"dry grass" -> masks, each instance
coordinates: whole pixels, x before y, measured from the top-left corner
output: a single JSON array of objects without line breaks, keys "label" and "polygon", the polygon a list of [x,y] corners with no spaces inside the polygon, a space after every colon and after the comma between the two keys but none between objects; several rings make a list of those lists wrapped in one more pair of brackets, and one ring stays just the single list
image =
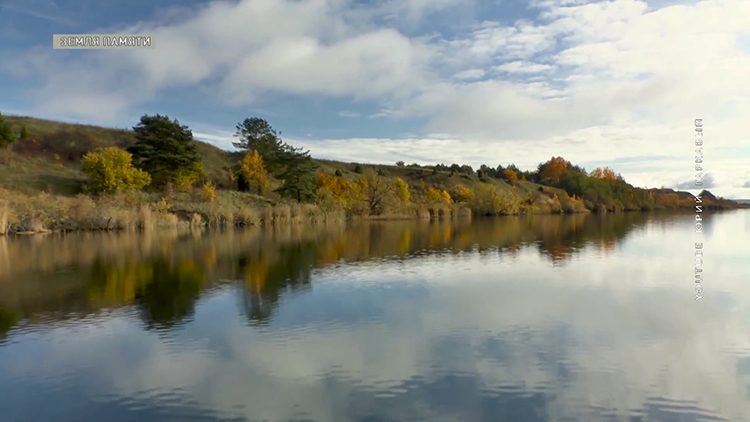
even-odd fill
[{"label": "dry grass", "polygon": [[0,234],[40,233],[50,231],[133,230],[148,231],[178,226],[191,227],[213,227],[313,223],[343,219],[341,214],[322,211],[318,206],[313,204],[275,203],[255,195],[237,192],[217,191],[216,198],[208,203],[201,194],[175,193],[169,198],[161,195],[141,192],[129,192],[111,196],[95,197],[80,195],[71,197],[44,193],[29,195],[0,188],[0,196],[5,200],[0,206]]},{"label": "dry grass", "polygon": [[9,230],[10,210],[7,203],[3,202],[0,206],[0,235],[5,235]]}]

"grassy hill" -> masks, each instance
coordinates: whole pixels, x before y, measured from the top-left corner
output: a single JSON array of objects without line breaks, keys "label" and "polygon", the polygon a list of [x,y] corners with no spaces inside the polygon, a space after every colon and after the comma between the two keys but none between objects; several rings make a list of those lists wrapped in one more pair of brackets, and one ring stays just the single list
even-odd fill
[{"label": "grassy hill", "polygon": [[[135,140],[132,130],[102,127],[45,120],[31,117],[3,116],[11,125],[13,133],[20,133],[22,126],[27,129],[29,136],[28,140],[16,142],[13,146],[13,157],[7,167],[0,172],[0,186],[29,195],[44,192],[63,195],[74,195],[80,193],[86,178],[80,167],[80,159],[87,152],[100,147],[115,146],[125,148],[133,144]],[[427,167],[418,168],[368,164],[364,166],[383,171],[388,177],[400,177],[413,185],[424,179],[425,184],[444,189],[457,182],[472,187],[481,182],[476,174],[451,174],[447,171],[440,171],[435,174]],[[225,168],[237,162],[238,156],[208,143],[196,141],[209,179],[222,190],[234,187]],[[347,163],[329,160],[315,160],[322,169],[332,174],[339,169],[347,179],[353,180],[360,176],[354,170],[357,163]],[[488,182],[508,191],[517,191],[525,197],[529,195],[538,196],[540,184],[520,181],[514,188],[501,180],[488,178]],[[565,193],[559,189],[547,188],[548,192]]]},{"label": "grassy hill", "polygon": [[[178,220],[213,224],[250,223],[287,220],[329,219],[332,215],[319,204],[297,204],[274,195],[259,196],[237,191],[227,168],[237,163],[240,156],[204,142],[196,141],[207,176],[219,190],[218,201],[203,201],[196,192],[166,196],[157,192],[140,192],[114,198],[94,198],[81,195],[87,178],[81,169],[81,158],[88,152],[100,147],[116,146],[124,149],[136,142],[132,130],[73,124],[19,116],[3,116],[15,134],[25,127],[29,138],[14,143],[7,164],[0,164],[0,199],[10,198],[11,211],[0,209],[0,234],[12,227],[11,231],[34,230],[39,227],[74,228],[107,228],[143,225],[154,219],[170,224]],[[677,208],[693,208],[692,194],[666,189],[640,189],[621,183],[618,201],[611,192],[601,192],[602,185],[590,184],[576,195],[563,189],[523,180],[511,184],[499,178],[485,176],[481,178],[475,171],[452,171],[425,166],[418,167],[399,165],[347,163],[329,160],[315,160],[320,168],[330,174],[338,173],[351,182],[361,177],[361,168],[371,167],[386,179],[402,178],[415,190],[431,187],[455,194],[458,184],[491,197],[481,206],[472,205],[471,210],[482,213],[482,206],[497,200],[497,194],[509,199],[508,213],[538,213],[641,209],[640,205],[621,205],[625,203],[643,204],[646,197],[651,197],[649,206],[642,209]],[[402,216],[456,214],[459,208],[469,208],[466,203],[451,205],[451,209],[436,209],[434,202],[425,209],[423,201],[399,210]],[[707,194],[713,208],[734,208],[742,205]]]},{"label": "grassy hill", "polygon": [[[132,130],[65,123],[28,117],[4,116],[5,120],[9,122],[14,133],[19,133],[23,126],[27,129],[29,136],[28,140],[16,142],[13,146],[14,156],[8,166],[0,172],[0,185],[28,194],[44,192],[68,195],[78,194],[86,178],[81,170],[80,159],[87,152],[100,147],[115,146],[125,148],[133,144],[135,140]],[[230,164],[230,156],[224,151],[210,144],[198,141],[197,144],[208,176],[222,187],[229,187],[224,167]]]}]

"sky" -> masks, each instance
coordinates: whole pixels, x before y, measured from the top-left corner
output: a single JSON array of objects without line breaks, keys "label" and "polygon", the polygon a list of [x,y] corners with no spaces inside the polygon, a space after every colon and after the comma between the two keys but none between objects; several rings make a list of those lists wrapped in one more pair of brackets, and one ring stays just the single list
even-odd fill
[{"label": "sky", "polygon": [[[0,0],[0,112],[115,127],[133,127],[143,114],[165,114],[190,127],[197,138],[230,150],[236,124],[248,117],[263,117],[291,144],[308,148],[314,157],[373,163],[465,164],[497,166],[513,163],[524,170],[557,155],[589,170],[608,165],[636,186],[694,188],[694,118],[704,120],[704,188],[727,198],[750,198],[750,12],[750,0],[701,1],[469,0],[252,0],[230,1],[118,0]],[[156,48],[139,50],[52,50],[52,34],[152,33]]]}]

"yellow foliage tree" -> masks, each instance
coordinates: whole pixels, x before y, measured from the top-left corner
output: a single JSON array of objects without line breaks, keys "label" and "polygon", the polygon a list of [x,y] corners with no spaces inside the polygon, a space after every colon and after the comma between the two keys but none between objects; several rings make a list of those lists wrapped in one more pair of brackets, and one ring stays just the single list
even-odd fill
[{"label": "yellow foliage tree", "polygon": [[250,150],[244,157],[241,162],[241,171],[249,185],[256,188],[259,194],[264,194],[268,187],[268,175],[261,156],[257,150]]},{"label": "yellow foliage tree", "polygon": [[365,202],[370,215],[378,215],[383,212],[385,205],[389,198],[394,192],[395,188],[394,184],[390,182],[386,179],[379,176],[372,170],[368,168],[355,184],[358,186],[357,192],[360,192],[360,196]]},{"label": "yellow foliage tree", "polygon": [[504,174],[506,178],[510,184],[514,184],[518,179],[518,173],[511,169],[504,169]]},{"label": "yellow foliage tree", "polygon": [[123,190],[138,190],[150,185],[151,179],[149,174],[132,166],[132,155],[126,151],[116,147],[108,147],[87,153],[82,160],[82,168],[84,172],[89,177],[90,189],[98,193],[112,193]]},{"label": "yellow foliage tree", "polygon": [[401,178],[397,177],[394,181],[394,185],[396,190],[397,195],[402,202],[409,202],[411,198],[411,194],[410,192],[409,185]]},{"label": "yellow foliage tree", "polygon": [[441,193],[441,200],[448,204],[452,204],[453,202],[453,201],[449,193],[445,190],[444,189]]},{"label": "yellow foliage tree", "polygon": [[440,190],[434,187],[429,187],[426,195],[428,200],[432,202],[444,202],[449,204],[453,203],[452,199],[449,193],[445,190]]},{"label": "yellow foliage tree", "polygon": [[206,175],[202,162],[198,161],[192,163],[190,166],[178,172],[174,179],[173,183],[176,188],[185,191],[189,191],[195,183]]},{"label": "yellow foliage tree", "polygon": [[474,199],[474,192],[472,189],[465,186],[461,184],[456,184],[454,189],[458,202],[468,202]]},{"label": "yellow foliage tree", "polygon": [[434,202],[440,201],[442,196],[442,192],[439,190],[433,187],[429,187],[426,192],[426,196],[429,201]]},{"label": "yellow foliage tree", "polygon": [[203,185],[202,189],[202,193],[203,199],[207,202],[212,202],[215,200],[216,196],[216,189],[212,182],[208,181]]},{"label": "yellow foliage tree", "polygon": [[338,200],[345,200],[350,193],[351,189],[351,185],[347,180],[342,177],[333,176],[321,171],[316,180],[316,186],[320,189],[324,189],[330,191],[334,198]]}]

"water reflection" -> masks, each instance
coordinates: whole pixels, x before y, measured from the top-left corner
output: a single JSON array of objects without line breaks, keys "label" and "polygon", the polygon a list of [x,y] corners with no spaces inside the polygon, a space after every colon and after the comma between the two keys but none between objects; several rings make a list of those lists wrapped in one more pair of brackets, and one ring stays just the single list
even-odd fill
[{"label": "water reflection", "polygon": [[539,216],[468,221],[365,223],[344,226],[287,227],[216,233],[196,233],[160,232],[154,235],[122,234],[81,234],[1,240],[7,260],[0,270],[0,302],[21,320],[45,322],[50,320],[80,317],[102,310],[137,303],[148,326],[170,326],[189,316],[202,288],[241,279],[244,285],[243,305],[250,320],[261,325],[270,318],[282,293],[309,290],[313,269],[355,261],[406,259],[433,254],[477,251],[481,254],[500,251],[514,258],[523,247],[533,247],[556,265],[562,265],[588,245],[609,253],[630,231],[647,223],[649,215],[632,213],[606,217],[581,215],[569,216]]},{"label": "water reflection", "polygon": [[429,223],[391,223],[320,227],[294,227],[214,233],[164,233],[147,236],[78,235],[37,241],[21,239],[3,244],[11,265],[0,268],[0,339],[0,403],[8,420],[88,420],[93,413],[106,420],[433,421],[646,421],[747,420],[750,415],[750,334],[746,331],[750,302],[739,288],[750,269],[750,246],[742,242],[747,214],[733,213],[711,216],[712,232],[704,241],[713,258],[705,270],[712,275],[703,303],[692,300],[692,215],[628,214],[609,216],[552,216]]}]

